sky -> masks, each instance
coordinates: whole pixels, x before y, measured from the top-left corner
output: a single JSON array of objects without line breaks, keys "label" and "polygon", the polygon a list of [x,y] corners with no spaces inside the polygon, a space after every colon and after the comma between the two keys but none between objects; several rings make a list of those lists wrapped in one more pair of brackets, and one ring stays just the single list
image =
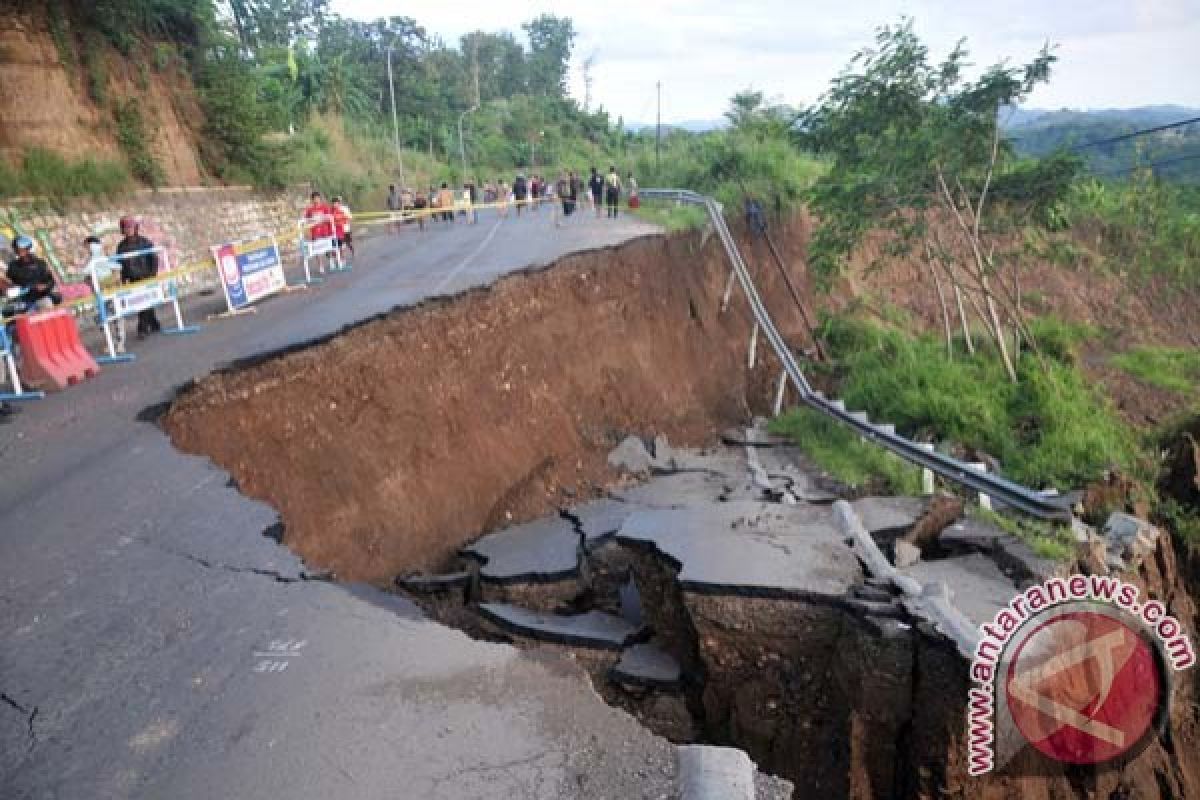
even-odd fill
[{"label": "sky", "polygon": [[583,102],[582,61],[594,56],[592,102],[633,124],[655,121],[655,83],[661,80],[663,123],[721,118],[731,96],[745,87],[763,91],[772,101],[800,106],[813,103],[859,48],[871,43],[876,26],[908,16],[936,59],[942,57],[964,36],[973,62],[981,68],[1005,60],[1016,65],[1030,60],[1045,42],[1057,46],[1058,59],[1049,84],[1038,88],[1025,107],[1091,109],[1166,104],[1200,107],[1200,0],[859,0],[642,0],[636,3],[625,0],[492,0],[488,2],[402,3],[397,0],[333,0],[332,7],[340,14],[361,19],[404,14],[453,45],[466,32],[509,30],[526,42],[520,24],[545,12],[572,18],[577,34],[570,79],[571,93]]}]

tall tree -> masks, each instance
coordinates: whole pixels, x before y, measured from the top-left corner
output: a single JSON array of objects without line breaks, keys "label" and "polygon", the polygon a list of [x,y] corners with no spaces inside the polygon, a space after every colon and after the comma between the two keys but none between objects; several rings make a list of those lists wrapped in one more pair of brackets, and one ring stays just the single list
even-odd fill
[{"label": "tall tree", "polygon": [[571,19],[548,14],[543,14],[522,26],[530,39],[530,53],[528,61],[528,86],[531,93],[539,96],[562,98],[566,97],[569,63],[576,33]]},{"label": "tall tree", "polygon": [[[814,266],[828,277],[837,271],[868,230],[879,226],[896,234],[889,256],[909,251],[913,242],[924,239],[937,289],[943,276],[953,285],[964,331],[968,330],[962,298],[986,326],[1012,381],[1018,376],[1003,326],[1013,325],[1031,342],[1021,314],[1016,273],[1018,259],[1004,257],[1005,241],[999,233],[1019,216],[1030,219],[1031,205],[1017,201],[1033,187],[1012,170],[1011,148],[999,131],[997,109],[1022,102],[1037,85],[1046,81],[1055,58],[1047,46],[1024,66],[995,65],[971,82],[962,76],[968,54],[961,41],[941,64],[932,62],[927,49],[907,21],[878,30],[875,46],[860,50],[815,108],[804,115],[801,139],[831,159],[831,169],[814,186],[811,200],[821,220],[810,251]],[[1041,205],[1064,193],[1074,172],[1067,165],[1045,173],[1057,183],[1038,188]],[[1002,195],[997,184],[1002,180],[1008,185]]]}]

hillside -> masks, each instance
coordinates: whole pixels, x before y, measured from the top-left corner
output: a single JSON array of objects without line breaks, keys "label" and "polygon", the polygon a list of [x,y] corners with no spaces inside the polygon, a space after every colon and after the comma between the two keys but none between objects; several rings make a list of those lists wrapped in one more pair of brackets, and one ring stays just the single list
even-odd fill
[{"label": "hillside", "polygon": [[110,42],[77,27],[67,15],[56,16],[31,4],[28,9],[0,16],[0,104],[11,112],[8,123],[0,127],[0,155],[10,166],[19,166],[31,151],[47,150],[73,163],[86,158],[137,173],[139,164],[143,168],[142,181],[179,185],[197,185],[207,181],[200,157],[198,130],[203,119],[190,76],[178,50],[169,43],[139,44],[139,55],[150,49],[153,58],[132,58],[119,52]]},{"label": "hillside", "polygon": [[1074,149],[1084,158],[1088,167],[1098,173],[1117,177],[1139,166],[1156,164],[1155,173],[1164,179],[1191,183],[1200,182],[1200,122],[1106,144],[1087,146],[1091,143],[1200,117],[1200,110],[1178,106],[1150,106],[1141,108],[1086,111],[1069,110],[1047,111],[1014,109],[1002,111],[1000,117],[1018,153],[1033,157],[1042,157],[1060,148]]}]

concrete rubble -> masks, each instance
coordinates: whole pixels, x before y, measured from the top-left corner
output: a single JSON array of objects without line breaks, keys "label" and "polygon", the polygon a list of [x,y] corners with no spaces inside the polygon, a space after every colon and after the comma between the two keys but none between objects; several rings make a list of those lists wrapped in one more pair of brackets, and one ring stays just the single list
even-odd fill
[{"label": "concrete rubble", "polygon": [[[978,639],[978,629],[1026,583],[1057,568],[1035,556],[1024,542],[985,521],[968,516],[943,525],[958,509],[943,514],[918,545],[906,537],[931,509],[928,497],[868,497],[832,503],[796,451],[752,426],[724,437],[732,445],[707,452],[675,448],[659,436],[651,454],[640,439],[628,437],[610,459],[648,478],[550,518],[499,531],[464,549],[485,587],[477,610],[490,626],[528,647],[565,648],[586,668],[601,695],[673,741],[735,741],[742,749],[682,747],[678,753],[698,782],[679,774],[685,797],[760,797],[764,779],[751,760],[797,784],[799,792],[846,781],[827,758],[781,757],[815,736],[834,735],[840,716],[868,696],[888,697],[880,724],[901,730],[913,709],[897,700],[915,691],[911,669],[922,648],[953,654],[963,672]],[[487,582],[508,581],[516,591],[547,576],[570,577],[575,596],[558,593],[548,600],[497,602],[485,591]],[[895,761],[872,751],[852,751],[833,760],[850,759],[882,786],[894,779]],[[838,660],[839,683],[827,684],[830,657]],[[1116,527],[1114,538],[1144,545],[1144,541]],[[798,695],[779,691],[790,685],[812,685]],[[816,707],[800,700],[820,698]]]}]

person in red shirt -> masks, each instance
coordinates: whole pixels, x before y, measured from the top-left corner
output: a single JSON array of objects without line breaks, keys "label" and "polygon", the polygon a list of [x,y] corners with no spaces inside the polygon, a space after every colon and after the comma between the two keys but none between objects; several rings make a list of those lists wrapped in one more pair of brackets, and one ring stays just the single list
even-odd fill
[{"label": "person in red shirt", "polygon": [[348,249],[350,256],[354,255],[351,226],[352,213],[341,197],[334,197],[331,210],[338,247]]},{"label": "person in red shirt", "polygon": [[314,191],[311,196],[310,203],[306,208],[304,214],[305,219],[314,221],[307,228],[307,239],[312,240],[334,237],[334,232],[332,223],[333,213],[331,207],[325,203],[319,191]]},{"label": "person in red shirt", "polygon": [[[319,191],[313,191],[310,197],[310,203],[304,211],[306,238],[311,241],[335,237],[332,208],[324,202],[322,195]],[[321,274],[325,272],[325,263],[333,260],[333,253],[329,253],[321,264],[320,269]]]}]

